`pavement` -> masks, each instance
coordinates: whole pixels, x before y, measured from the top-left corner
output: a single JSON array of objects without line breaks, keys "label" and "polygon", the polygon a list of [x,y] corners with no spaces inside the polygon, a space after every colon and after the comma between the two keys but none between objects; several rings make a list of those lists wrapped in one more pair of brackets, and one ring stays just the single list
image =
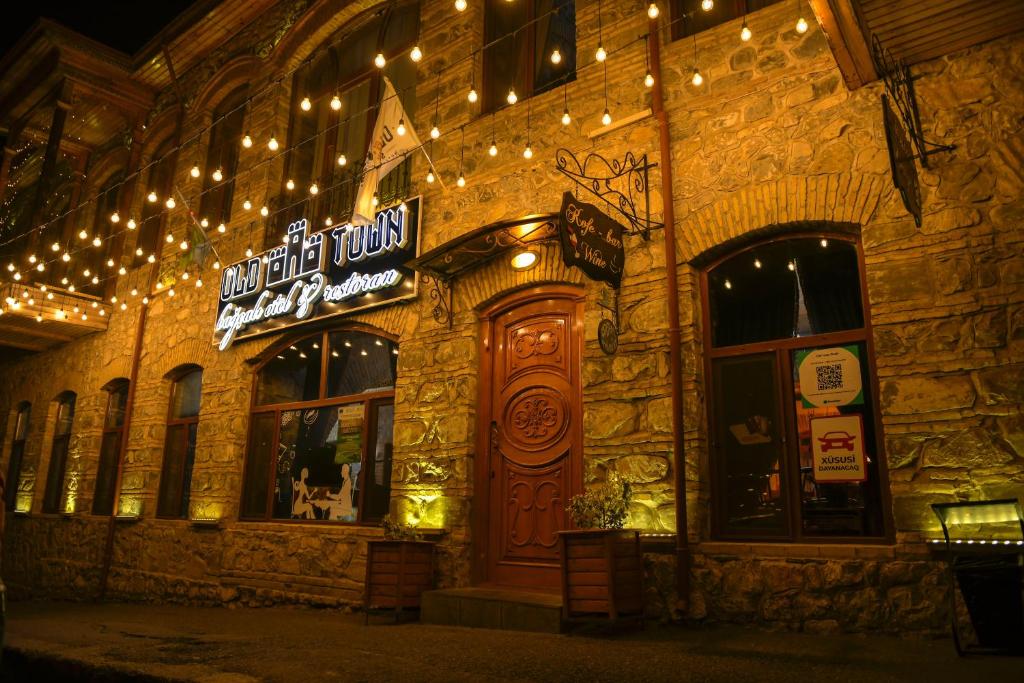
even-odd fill
[{"label": "pavement", "polygon": [[596,630],[558,635],[424,625],[415,622],[396,624],[384,616],[373,616],[368,627],[360,614],[304,608],[233,609],[106,603],[19,602],[9,604],[7,636],[0,681],[199,681],[205,683],[368,681],[446,681],[574,681],[727,681],[872,682],[897,681],[1024,682],[1024,657],[957,657],[950,640],[915,640],[870,636],[822,636],[731,627],[656,626],[607,632]]}]

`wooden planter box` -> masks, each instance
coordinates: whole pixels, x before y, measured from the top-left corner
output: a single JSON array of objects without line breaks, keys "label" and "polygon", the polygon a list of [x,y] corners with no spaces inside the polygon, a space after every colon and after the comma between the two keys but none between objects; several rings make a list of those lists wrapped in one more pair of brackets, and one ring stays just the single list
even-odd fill
[{"label": "wooden planter box", "polygon": [[367,557],[364,596],[365,620],[368,620],[370,608],[394,608],[396,621],[403,608],[419,608],[422,592],[433,587],[433,566],[434,542],[401,540],[373,540],[367,542]]},{"label": "wooden planter box", "polygon": [[639,534],[637,530],[586,529],[559,532],[562,562],[563,617],[567,620],[583,617],[605,616],[614,621],[624,617],[643,618],[643,566]]}]

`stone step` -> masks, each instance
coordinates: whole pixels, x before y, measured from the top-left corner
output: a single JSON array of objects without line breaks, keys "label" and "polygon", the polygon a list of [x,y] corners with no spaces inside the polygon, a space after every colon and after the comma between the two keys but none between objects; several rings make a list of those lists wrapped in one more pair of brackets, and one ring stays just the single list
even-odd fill
[{"label": "stone step", "polygon": [[563,631],[561,595],[556,593],[526,592],[516,590],[496,588],[458,588],[428,591],[423,593],[421,607],[421,622],[433,624],[548,633],[559,633]]}]

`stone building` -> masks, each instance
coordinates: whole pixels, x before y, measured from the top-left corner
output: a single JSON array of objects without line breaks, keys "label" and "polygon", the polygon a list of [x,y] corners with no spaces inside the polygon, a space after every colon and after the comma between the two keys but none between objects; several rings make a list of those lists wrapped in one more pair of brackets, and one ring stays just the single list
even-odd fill
[{"label": "stone building", "polygon": [[[893,20],[875,0],[743,3],[674,1],[651,20],[646,2],[566,0],[545,3],[337,0],[225,1],[195,5],[134,56],[121,54],[53,23],[41,22],[0,62],[0,120],[4,126],[0,394],[2,469],[9,487],[2,575],[12,595],[237,604],[355,605],[361,601],[366,547],[387,512],[438,541],[438,585],[557,586],[554,530],[566,527],[566,499],[617,471],[634,482],[629,524],[642,530],[651,613],[822,631],[936,632],[944,629],[946,574],[929,541],[938,535],[931,502],[1022,497],[1024,490],[1024,175],[1024,16],[1011,2],[975,9],[981,19],[943,37],[915,38],[929,11]],[[893,182],[872,35],[911,65],[924,138],[951,148],[911,163],[920,186],[919,226]],[[566,264],[556,233],[566,191],[627,226],[618,288]],[[406,133],[422,143],[378,175],[373,216],[348,224],[365,172],[388,160],[364,160],[378,114],[399,101]],[[591,155],[583,175],[603,179],[632,158],[652,165],[610,182],[630,203],[610,205],[562,172]],[[331,281],[307,317],[287,301],[290,282],[319,273]],[[829,448],[854,454],[830,470]],[[513,266],[525,250],[533,267]]]}]

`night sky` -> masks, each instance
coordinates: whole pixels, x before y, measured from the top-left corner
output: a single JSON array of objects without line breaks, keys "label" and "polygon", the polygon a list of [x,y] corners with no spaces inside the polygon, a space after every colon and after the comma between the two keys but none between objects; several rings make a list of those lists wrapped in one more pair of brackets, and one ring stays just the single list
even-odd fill
[{"label": "night sky", "polygon": [[7,4],[4,13],[4,20],[0,24],[0,54],[5,54],[31,27],[38,18],[43,17],[57,21],[91,38],[132,55],[174,18],[196,0],[120,0],[91,2],[82,0],[48,1],[42,0],[38,2],[19,0]]}]

